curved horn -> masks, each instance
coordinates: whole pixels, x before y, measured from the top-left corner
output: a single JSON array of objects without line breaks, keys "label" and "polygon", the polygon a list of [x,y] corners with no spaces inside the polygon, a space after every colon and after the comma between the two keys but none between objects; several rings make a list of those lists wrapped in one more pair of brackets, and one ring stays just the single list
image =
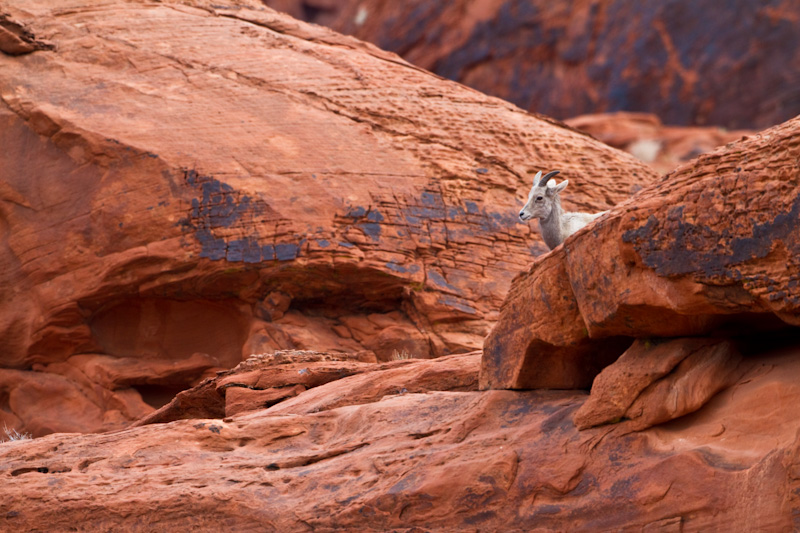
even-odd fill
[{"label": "curved horn", "polygon": [[555,170],[548,173],[539,181],[538,186],[542,187],[546,185],[548,180],[561,172],[559,170]]}]

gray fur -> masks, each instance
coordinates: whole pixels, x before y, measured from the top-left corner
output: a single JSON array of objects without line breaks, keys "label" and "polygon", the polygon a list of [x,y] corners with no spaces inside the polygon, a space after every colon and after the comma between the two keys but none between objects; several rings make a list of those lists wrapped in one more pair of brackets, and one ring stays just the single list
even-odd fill
[{"label": "gray fur", "polygon": [[602,212],[593,214],[576,212],[564,212],[560,202],[559,193],[567,187],[568,179],[559,184],[550,179],[560,171],[552,171],[543,178],[541,170],[536,175],[526,204],[520,212],[519,217],[521,221],[525,222],[533,218],[538,218],[541,234],[546,244],[551,250],[563,243],[566,238],[606,212]]}]

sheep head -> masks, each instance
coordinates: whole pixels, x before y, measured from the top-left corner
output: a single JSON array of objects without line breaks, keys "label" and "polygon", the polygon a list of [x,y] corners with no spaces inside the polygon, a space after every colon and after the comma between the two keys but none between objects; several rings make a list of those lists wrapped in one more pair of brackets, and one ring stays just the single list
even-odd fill
[{"label": "sheep head", "polygon": [[554,204],[559,201],[558,194],[567,187],[568,179],[559,184],[549,180],[561,171],[554,170],[542,177],[542,172],[539,171],[534,178],[533,185],[529,194],[528,201],[519,213],[520,220],[524,222],[533,218],[537,218],[541,220],[547,220],[553,213]]}]

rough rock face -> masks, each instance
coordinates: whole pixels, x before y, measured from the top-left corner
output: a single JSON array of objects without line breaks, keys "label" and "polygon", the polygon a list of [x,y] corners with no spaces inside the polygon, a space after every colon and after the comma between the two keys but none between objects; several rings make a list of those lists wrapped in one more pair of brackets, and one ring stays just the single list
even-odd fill
[{"label": "rough rock face", "polygon": [[640,113],[619,112],[613,113],[585,115],[567,119],[565,123],[579,130],[590,134],[597,139],[609,145],[628,152],[651,166],[661,175],[669,172],[704,153],[709,152],[721,146],[756,133],[749,130],[740,130],[730,131],[716,127],[687,127],[665,126],[656,115]]},{"label": "rough rock face", "polygon": [[[418,364],[416,358],[380,364],[364,359],[363,354],[342,354],[296,351],[281,351],[273,354],[254,356],[235,367],[180,393],[168,404],[138,421],[136,425],[163,423],[181,419],[222,417],[271,407],[279,403],[284,402],[271,411],[296,410],[301,406],[304,412],[314,412],[339,406],[373,402],[387,395],[412,392],[477,390],[477,375],[481,352],[442,357]],[[325,385],[335,381],[335,389],[340,392],[340,396],[332,396]],[[296,397],[304,393],[298,403],[289,399]],[[317,398],[321,398],[325,402],[321,405]],[[311,392],[312,387],[321,389]]]},{"label": "rough rock face", "polygon": [[7,427],[36,436],[50,433],[79,431],[92,432],[123,428],[135,420],[152,412],[152,405],[164,403],[189,383],[194,383],[209,369],[219,363],[206,355],[199,353],[177,361],[153,361],[96,354],[75,355],[62,362],[55,362],[47,365],[35,364],[32,371],[0,369],[0,399],[4,400],[0,421]]},{"label": "rough rock face", "polygon": [[265,4],[377,44],[380,48],[396,52],[412,63],[485,92],[503,98],[529,110],[564,119],[582,114],[623,110],[653,113],[670,125],[716,125],[731,128],[767,128],[800,114],[796,75],[800,46],[800,32],[797,28],[800,5],[789,0],[721,4],[714,0],[676,0],[634,3],[623,0],[461,0],[445,2],[434,0],[340,0],[264,0]]},{"label": "rough rock face", "polygon": [[743,372],[740,366],[742,360],[737,348],[731,341],[700,338],[679,338],[655,342],[651,340],[637,341],[616,361],[604,369],[594,380],[589,399],[575,414],[574,421],[579,429],[627,420],[634,421],[626,426],[633,429],[642,429],[675,419],[697,410],[719,392],[733,385]]},{"label": "rough rock face", "polygon": [[481,379],[481,388],[588,388],[599,369],[616,359],[635,338],[719,335],[725,336],[756,335],[756,343],[768,344],[776,331],[791,330],[795,336],[800,325],[800,171],[800,117],[703,156],[661,179],[574,236],[514,280],[500,318],[485,343]]},{"label": "rough rock face", "polygon": [[[0,53],[0,334],[3,366],[17,372],[0,380],[0,418],[20,431],[82,431],[114,428],[150,409],[138,396],[159,407],[180,390],[221,368],[231,368],[247,356],[282,349],[371,351],[383,362],[403,353],[425,358],[477,349],[490,329],[512,277],[545,248],[535,231],[515,218],[535,170],[558,167],[573,183],[565,202],[572,207],[600,210],[624,199],[656,175],[646,165],[573,130],[429,74],[367,44],[292,19],[253,2],[60,2],[10,0],[3,3],[3,28],[14,27],[20,42],[45,44]],[[68,400],[51,415],[59,425],[35,424],[18,407],[43,372],[57,373]],[[154,365],[175,364],[171,377],[150,383],[146,369],[120,381],[105,379],[115,366],[110,357]],[[84,423],[62,414],[71,410],[97,413]],[[86,366],[108,366],[107,371],[83,375]],[[609,175],[626,176],[597,187]],[[72,358],[96,354],[96,363]]]},{"label": "rough rock face", "polygon": [[417,366],[439,365],[441,376],[471,360],[473,380],[477,377],[477,355],[457,355],[430,361],[410,362],[370,374],[372,382],[404,383],[409,391],[375,395],[368,403],[340,401],[365,374],[349,376],[300,394],[319,393],[315,413],[300,401],[224,418],[181,420],[101,435],[51,435],[34,440],[0,444],[0,522],[9,530],[68,530],[78,523],[84,531],[194,531],[224,527],[232,531],[536,531],[789,531],[797,528],[800,455],[797,421],[800,417],[800,353],[795,349],[766,354],[733,386],[687,418],[634,433],[624,424],[578,431],[571,419],[587,398],[579,391],[496,391],[436,392],[437,381],[429,381],[423,393],[413,393]]}]

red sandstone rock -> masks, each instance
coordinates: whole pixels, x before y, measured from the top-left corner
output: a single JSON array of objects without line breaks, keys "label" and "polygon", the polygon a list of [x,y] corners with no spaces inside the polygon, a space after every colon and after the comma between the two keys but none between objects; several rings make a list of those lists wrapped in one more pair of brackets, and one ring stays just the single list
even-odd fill
[{"label": "red sandstone rock", "polygon": [[[368,44],[275,13],[255,1],[127,2],[8,0],[2,11],[30,41],[50,42],[54,46],[15,56],[0,54],[0,353],[1,366],[19,369],[63,363],[74,356],[88,353],[158,364],[180,364],[203,352],[228,369],[250,355],[288,349],[352,352],[371,349],[384,361],[395,352],[425,357],[479,349],[513,277],[545,249],[536,230],[518,222],[516,215],[536,170],[559,167],[571,183],[566,205],[598,211],[624,199],[656,176],[647,166],[578,132],[426,72]],[[149,390],[154,398],[177,390]],[[181,387],[193,386],[196,377],[187,377]],[[610,175],[622,177],[596,187]],[[101,427],[98,417],[86,429]]]},{"label": "red sandstone rock", "polygon": [[[67,530],[77,524],[85,531],[146,529],[181,531],[212,529],[297,531],[309,528],[319,531],[602,531],[613,530],[720,531],[789,531],[796,527],[799,453],[797,442],[800,413],[800,359],[796,348],[762,356],[757,365],[733,386],[691,415],[638,433],[619,426],[577,430],[571,418],[587,398],[577,391],[494,391],[406,393],[359,405],[346,405],[311,413],[277,414],[265,409],[220,420],[183,420],[100,435],[57,435],[0,445],[0,519],[7,530]],[[296,398],[328,388],[329,397],[347,396],[353,376],[305,392]],[[405,369],[418,365],[440,365],[443,370],[466,355],[427,361],[402,361]]]},{"label": "red sandstone rock", "polygon": [[625,340],[606,343],[592,341],[584,324],[565,268],[566,249],[561,245],[545,256],[539,257],[527,273],[521,273],[514,281],[501,311],[501,318],[487,338],[482,364],[481,388],[587,388],[600,370],[618,357],[626,347]]},{"label": "red sandstone rock", "polygon": [[633,3],[623,0],[574,0],[554,2],[549,0],[460,0],[445,2],[433,0],[337,0],[264,0],[265,4],[371,42],[433,72],[517,104],[526,109],[563,119],[583,114],[616,111],[638,111],[656,114],[669,125],[716,125],[731,128],[766,128],[800,114],[794,70],[786,66],[797,64],[800,36],[796,26],[800,5],[789,0],[761,3],[725,4],[687,0]]},{"label": "red sandstone rock", "polygon": [[408,360],[380,365],[373,370],[346,377],[341,380],[323,385],[298,397],[281,402],[270,409],[270,414],[307,414],[349,405],[359,405],[380,401],[389,396],[437,391],[454,391],[461,392],[477,390],[481,352],[453,355],[426,361]]},{"label": "red sandstone rock", "polygon": [[[67,364],[73,366],[90,381],[102,387],[112,390],[123,388],[132,385],[180,385],[197,378],[206,371],[214,367],[218,367],[219,363],[206,354],[196,353],[189,358],[178,361],[150,361],[133,358],[122,358],[99,355],[76,355],[67,360]],[[39,367],[41,371],[59,373],[60,363]]]},{"label": "red sandstone rock", "polygon": [[[137,421],[136,425],[168,422],[181,419],[221,417],[258,407],[263,408],[296,395],[305,390],[358,373],[374,371],[377,367],[374,355],[370,352],[347,354],[306,351],[279,351],[274,353],[254,355],[232,369],[218,372],[215,377],[205,380],[194,387],[180,392],[167,404]],[[253,392],[242,392],[242,388]],[[230,389],[234,394],[228,396]]]},{"label": "red sandstone rock", "polygon": [[[236,367],[180,393],[168,404],[138,421],[136,425],[163,423],[181,419],[221,417],[274,406],[272,413],[308,413],[341,406],[375,402],[388,395],[436,391],[462,391],[477,390],[477,378],[480,365],[480,352],[442,357],[424,363],[411,359],[380,364],[364,359],[363,354],[341,354],[295,351],[288,351],[251,357]],[[301,392],[303,397],[294,400]]]},{"label": "red sandstone rock", "polygon": [[278,387],[259,390],[243,387],[230,387],[225,390],[225,416],[231,416],[248,411],[253,411],[263,409],[295,396],[307,390],[304,385],[299,384],[294,386]]},{"label": "red sandstone rock", "polygon": [[17,22],[4,13],[0,13],[0,52],[9,55],[14,56],[27,54],[39,50],[52,50],[52,44],[39,40],[22,25]]},{"label": "red sandstone rock", "polygon": [[741,374],[739,367],[741,356],[732,342],[697,338],[685,338],[656,343],[649,340],[636,342],[615,362],[604,369],[594,380],[589,398],[576,413],[574,419],[576,426],[581,429],[622,420],[632,420],[625,427],[639,430],[675,419],[697,410],[720,391],[734,384]]},{"label": "red sandstone rock", "polygon": [[676,170],[567,240],[562,247],[536,261],[532,268],[515,279],[497,325],[486,339],[481,377],[482,388],[573,387],[590,385],[593,369],[606,364],[622,353],[633,338],[739,334],[765,332],[800,325],[800,232],[800,174],[797,163],[800,153],[800,119],[796,119],[702,156]]},{"label": "red sandstone rock", "polygon": [[33,371],[0,369],[0,396],[5,402],[0,421],[22,433],[30,433],[34,438],[53,432],[95,432],[119,429],[140,418],[149,414],[157,407],[170,400],[176,392],[197,382],[209,370],[218,366],[218,362],[207,355],[197,353],[186,359],[174,361],[147,360],[94,354],[75,355],[63,362],[33,365]]},{"label": "red sandstone rock", "polygon": [[152,412],[154,408],[143,401],[141,393],[132,387],[112,391],[85,379],[73,379],[60,373],[0,369],[0,396],[5,404],[0,412],[0,423],[21,433],[27,433],[35,437],[55,432],[98,432],[123,428],[135,420]]},{"label": "red sandstone rock", "polygon": [[[0,170],[0,291],[4,363],[37,370],[0,369],[0,420],[22,431],[109,431],[102,435],[57,435],[0,444],[0,526],[12,530],[217,530],[337,531],[602,530],[789,530],[798,526],[798,349],[787,333],[784,350],[765,354],[765,333],[797,322],[795,224],[797,123],[789,123],[681,168],[537,262],[517,279],[490,342],[503,335],[525,355],[486,351],[482,368],[517,384],[580,386],[642,335],[748,333],[748,373],[739,380],[732,350],[663,359],[675,371],[649,385],[625,409],[625,423],[579,430],[572,421],[583,405],[605,414],[603,386],[593,398],[576,391],[476,391],[480,353],[376,363],[391,350],[442,353],[473,347],[496,319],[495,306],[510,278],[539,248],[536,234],[516,226],[498,226],[502,210],[518,205],[528,186],[526,158],[563,161],[577,190],[564,201],[591,210],[614,203],[653,174],[640,164],[579,134],[429,76],[375,49],[266,11],[216,2],[177,3],[59,4],[33,0],[8,7],[28,39],[53,41],[55,49],[0,57]],[[235,368],[203,381],[154,413],[141,399],[198,381],[218,363],[228,367],[253,354]],[[358,353],[261,353],[315,345]],[[618,378],[633,352],[605,375]],[[612,392],[638,383],[612,379]],[[323,121],[327,136],[303,125]],[[112,431],[145,414],[136,427]],[[590,189],[610,174],[618,179]]]}]

